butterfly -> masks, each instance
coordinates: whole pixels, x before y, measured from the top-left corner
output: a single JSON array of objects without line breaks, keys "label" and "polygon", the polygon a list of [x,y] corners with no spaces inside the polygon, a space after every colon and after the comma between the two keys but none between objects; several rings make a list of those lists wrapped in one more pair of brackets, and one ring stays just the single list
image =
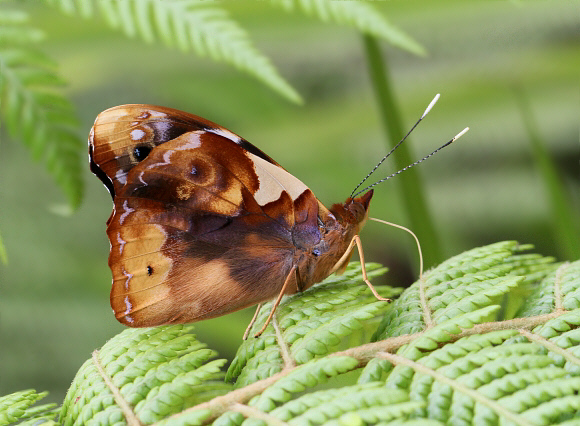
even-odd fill
[{"label": "butterfly", "polygon": [[[89,134],[89,158],[91,171],[103,182],[113,198],[113,210],[107,222],[107,233],[110,243],[109,265],[113,276],[110,304],[118,321],[130,327],[146,327],[166,324],[194,322],[219,316],[276,298],[268,319],[259,334],[265,329],[283,295],[301,292],[333,273],[341,273],[346,267],[356,244],[362,257],[359,234],[366,221],[373,190],[368,186],[360,196],[350,196],[344,202],[325,207],[307,186],[259,149],[234,133],[212,122],[186,112],[164,107],[141,104],[131,104],[110,108],[99,114]],[[363,268],[363,277],[377,298],[384,300],[372,287]]]}]

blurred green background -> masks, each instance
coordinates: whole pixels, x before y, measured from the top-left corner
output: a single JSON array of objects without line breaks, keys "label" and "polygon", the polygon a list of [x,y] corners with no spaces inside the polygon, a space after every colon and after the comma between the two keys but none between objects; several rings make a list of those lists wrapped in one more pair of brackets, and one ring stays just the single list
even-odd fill
[{"label": "blurred green background", "polygon": [[[530,111],[532,123],[559,172],[567,200],[577,219],[580,208],[578,122],[580,107],[579,79],[580,1],[488,2],[490,1],[405,1],[371,2],[385,16],[426,48],[428,56],[418,57],[381,43],[406,127],[410,127],[436,93],[443,94],[437,106],[411,136],[410,148],[414,158],[422,157],[468,125],[472,129],[459,142],[419,167],[433,221],[437,227],[444,258],[479,245],[509,239],[535,244],[538,252],[566,261],[571,251],[556,242],[549,195],[534,159],[530,135],[524,123],[521,95]],[[188,111],[219,123],[246,138],[306,183],[326,206],[343,200],[388,149],[364,55],[362,36],[353,30],[272,8],[264,1],[222,3],[305,100],[304,106],[294,106],[253,78],[222,63],[135,40],[109,29],[101,19],[85,20],[65,16],[39,2],[12,2],[0,7],[24,7],[31,15],[31,23],[48,35],[40,47],[59,63],[59,72],[69,83],[63,90],[74,101],[86,135],[98,113],[111,106],[127,103],[154,103]],[[0,395],[29,387],[52,392],[48,399],[60,402],[77,369],[95,349],[123,328],[114,318],[109,307],[110,276],[105,222],[111,211],[111,197],[86,166],[86,196],[79,210],[69,217],[51,213],[67,201],[41,165],[31,161],[28,151],[0,130],[0,231],[10,262],[0,266]],[[415,279],[417,256],[412,239],[403,232],[370,222],[361,235],[367,259],[388,265],[393,271],[376,283],[407,284]],[[253,310],[249,310],[194,325],[199,338],[231,360]],[[397,178],[377,187],[370,212],[373,216],[408,226]],[[394,171],[390,161],[376,174],[378,178]]]}]

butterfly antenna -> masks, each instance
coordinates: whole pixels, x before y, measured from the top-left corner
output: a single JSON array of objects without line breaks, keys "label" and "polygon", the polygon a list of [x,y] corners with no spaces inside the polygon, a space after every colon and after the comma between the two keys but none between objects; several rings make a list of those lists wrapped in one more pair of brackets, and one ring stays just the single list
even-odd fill
[{"label": "butterfly antenna", "polygon": [[351,198],[353,198],[360,194],[377,185],[415,166],[429,158],[458,139],[466,133],[470,129],[467,127],[446,143],[435,150],[421,159],[414,162],[394,173],[378,181],[373,184],[368,186],[352,195],[351,194]]},{"label": "butterfly antenna", "polygon": [[[411,133],[429,112],[438,100],[441,94],[437,94],[430,103],[421,116],[403,138],[389,151],[367,175],[353,190],[351,193],[350,198],[353,198],[356,191],[376,170],[400,145],[404,142]],[[359,191],[357,194],[361,192]]]}]

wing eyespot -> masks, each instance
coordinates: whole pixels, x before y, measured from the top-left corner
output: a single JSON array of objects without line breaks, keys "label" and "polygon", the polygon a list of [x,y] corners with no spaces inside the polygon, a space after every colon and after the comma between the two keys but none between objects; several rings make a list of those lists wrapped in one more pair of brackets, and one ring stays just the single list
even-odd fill
[{"label": "wing eyespot", "polygon": [[136,161],[139,162],[143,161],[149,154],[150,153],[152,149],[150,146],[144,145],[138,145],[140,146],[136,146],[133,150],[133,155]]}]

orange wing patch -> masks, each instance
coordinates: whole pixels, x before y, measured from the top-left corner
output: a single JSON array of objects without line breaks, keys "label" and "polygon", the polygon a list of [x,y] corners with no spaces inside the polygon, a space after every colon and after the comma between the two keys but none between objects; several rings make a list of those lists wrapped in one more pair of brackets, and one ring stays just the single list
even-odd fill
[{"label": "orange wing patch", "polygon": [[164,284],[174,261],[169,257],[165,256],[160,250],[166,240],[166,235],[161,226],[148,224],[134,224],[127,226],[110,226],[108,230],[111,247],[109,262],[113,275],[113,285],[111,293],[111,304],[118,320],[132,326],[136,320],[133,315],[137,311],[150,304],[155,303],[168,297],[170,292],[170,287]]}]

